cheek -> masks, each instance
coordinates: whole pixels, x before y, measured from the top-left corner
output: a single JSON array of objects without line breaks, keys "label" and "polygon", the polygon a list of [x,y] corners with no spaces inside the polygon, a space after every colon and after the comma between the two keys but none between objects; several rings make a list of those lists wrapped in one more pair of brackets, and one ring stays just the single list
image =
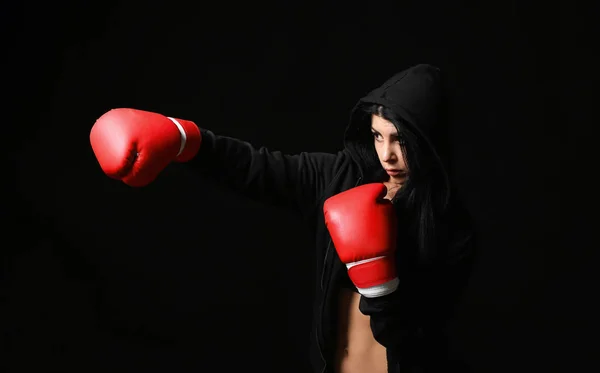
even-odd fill
[{"label": "cheek", "polygon": [[401,147],[400,147],[397,152],[398,156],[399,163],[405,166],[406,166],[406,161],[404,157],[404,154]]},{"label": "cheek", "polygon": [[384,157],[383,150],[383,144],[376,141],[374,143],[374,148],[376,152],[378,159],[380,160]]}]

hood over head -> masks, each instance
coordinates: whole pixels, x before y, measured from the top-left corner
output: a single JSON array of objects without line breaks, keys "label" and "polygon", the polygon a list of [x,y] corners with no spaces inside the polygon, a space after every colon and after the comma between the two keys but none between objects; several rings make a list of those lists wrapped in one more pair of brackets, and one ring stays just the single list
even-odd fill
[{"label": "hood over head", "polygon": [[[444,121],[442,76],[439,68],[426,64],[420,64],[409,68],[394,75],[379,87],[375,89],[359,100],[352,111],[350,121],[345,133],[344,145],[354,159],[359,165],[365,181],[374,181],[385,172],[377,157],[370,128],[371,124],[371,114],[364,111],[365,107],[373,105],[380,105],[392,111],[405,128],[397,128],[399,135],[409,130],[418,140],[418,146],[426,147],[425,152],[429,161],[426,166],[439,170],[438,176],[442,178],[445,189],[449,190],[449,181],[446,169],[447,165],[442,155],[444,147],[444,141],[447,137]],[[429,170],[419,170],[423,174],[429,174]],[[412,174],[409,166],[409,180]]]},{"label": "hood over head", "polygon": [[472,226],[470,217],[451,185],[448,171],[450,166],[448,149],[449,125],[448,97],[445,93],[445,80],[437,67],[425,64],[420,64],[399,72],[358,101],[351,114],[350,122],[346,130],[344,142],[346,149],[360,168],[363,183],[382,182],[387,175],[378,159],[371,130],[371,116],[381,112],[372,110],[374,106],[384,106],[383,114],[396,125],[399,135],[404,137],[403,151],[408,165],[408,179],[393,200],[398,216],[398,228],[404,241],[399,242],[403,259],[399,262],[407,266],[414,262],[426,266],[436,263],[458,263],[471,253]]}]

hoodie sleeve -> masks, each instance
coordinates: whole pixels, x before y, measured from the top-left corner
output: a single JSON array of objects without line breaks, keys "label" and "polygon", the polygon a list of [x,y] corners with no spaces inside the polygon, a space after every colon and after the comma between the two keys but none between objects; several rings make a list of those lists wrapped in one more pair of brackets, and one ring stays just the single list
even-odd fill
[{"label": "hoodie sleeve", "polygon": [[245,196],[260,202],[290,208],[303,213],[315,206],[326,185],[330,182],[345,157],[343,151],[337,154],[323,153],[301,153],[293,155],[289,155],[276,151],[270,151],[264,147],[256,149],[250,143],[229,137],[219,136],[208,130],[201,128],[202,142],[199,152],[191,162],[192,166],[208,177]]},{"label": "hoodie sleeve", "polygon": [[445,364],[446,350],[446,324],[458,299],[466,284],[471,264],[473,239],[471,233],[459,240],[453,246],[461,246],[461,248],[454,247],[449,250],[462,253],[437,269],[418,273],[400,274],[401,283],[397,291],[384,297],[374,298],[361,297],[359,308],[362,313],[369,316],[372,331],[375,339],[388,349],[388,356],[391,364],[398,364],[402,360],[409,360],[418,366]]}]

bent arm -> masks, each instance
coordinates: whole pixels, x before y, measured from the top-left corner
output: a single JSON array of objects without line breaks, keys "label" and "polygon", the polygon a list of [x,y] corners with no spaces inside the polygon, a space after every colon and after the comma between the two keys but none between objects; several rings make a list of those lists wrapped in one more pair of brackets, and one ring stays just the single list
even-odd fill
[{"label": "bent arm", "polygon": [[448,260],[444,265],[433,270],[399,276],[401,283],[397,291],[384,297],[374,298],[361,297],[360,308],[362,313],[370,316],[371,328],[375,339],[389,350],[390,364],[398,364],[401,359],[407,362],[414,360],[414,364],[423,364],[433,367],[439,364],[446,364],[445,358],[447,345],[446,336],[446,324],[460,295],[466,286],[473,258],[473,237],[469,234],[456,243],[448,251],[461,253]]},{"label": "bent arm", "polygon": [[245,196],[258,201],[278,206],[290,207],[301,211],[314,206],[325,187],[332,179],[339,163],[343,157],[343,153],[334,154],[324,153],[302,153],[294,155],[287,155],[277,151],[270,151],[264,147],[256,149],[250,143],[229,137],[219,136],[208,130],[201,128],[202,142],[199,152],[190,163],[203,174]]}]

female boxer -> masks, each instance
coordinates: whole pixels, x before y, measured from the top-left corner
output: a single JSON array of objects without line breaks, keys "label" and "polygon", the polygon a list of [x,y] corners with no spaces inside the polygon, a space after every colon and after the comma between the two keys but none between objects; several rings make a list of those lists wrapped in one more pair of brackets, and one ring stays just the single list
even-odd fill
[{"label": "female boxer", "polygon": [[100,165],[106,174],[134,187],[151,183],[171,161],[185,161],[200,172],[253,199],[289,208],[309,221],[316,237],[317,272],[312,357],[315,372],[363,373],[447,371],[444,332],[452,303],[462,285],[472,242],[468,220],[452,189],[442,146],[445,136],[442,87],[439,69],[429,65],[418,65],[398,73],[357,102],[345,133],[345,147],[337,153],[304,153],[289,155],[263,148],[255,149],[249,143],[218,135],[189,121],[132,109],[114,109],[102,116],[93,127],[90,136],[92,147]]}]

